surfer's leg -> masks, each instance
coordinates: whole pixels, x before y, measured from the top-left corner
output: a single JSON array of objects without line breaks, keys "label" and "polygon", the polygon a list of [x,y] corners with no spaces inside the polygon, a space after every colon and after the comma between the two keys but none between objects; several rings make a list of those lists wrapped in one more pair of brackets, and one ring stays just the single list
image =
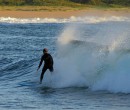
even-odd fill
[{"label": "surfer's leg", "polygon": [[47,68],[44,66],[42,70],[42,72],[40,78],[40,83],[42,83],[42,81],[44,74],[48,68]]}]

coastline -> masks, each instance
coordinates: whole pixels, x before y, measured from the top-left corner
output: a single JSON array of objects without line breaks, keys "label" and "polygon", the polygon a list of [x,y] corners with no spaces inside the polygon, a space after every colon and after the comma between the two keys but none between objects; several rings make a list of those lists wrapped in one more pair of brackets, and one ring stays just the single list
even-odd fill
[{"label": "coastline", "polygon": [[19,18],[68,18],[72,16],[78,17],[81,16],[130,16],[130,9],[105,9],[87,8],[89,9],[78,10],[62,11],[15,11],[11,10],[13,11],[5,10],[0,10],[0,17],[4,17]]}]

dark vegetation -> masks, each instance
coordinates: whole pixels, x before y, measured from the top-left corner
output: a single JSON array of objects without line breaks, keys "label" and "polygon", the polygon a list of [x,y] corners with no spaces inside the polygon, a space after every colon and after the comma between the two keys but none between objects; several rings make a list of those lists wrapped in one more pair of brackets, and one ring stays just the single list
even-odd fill
[{"label": "dark vegetation", "polygon": [[130,0],[0,0],[0,5],[5,6],[21,6],[26,5],[41,6],[72,6],[77,5],[75,6],[82,5],[105,5],[103,6],[107,5],[105,6],[110,5],[115,5],[126,6],[130,6]]}]

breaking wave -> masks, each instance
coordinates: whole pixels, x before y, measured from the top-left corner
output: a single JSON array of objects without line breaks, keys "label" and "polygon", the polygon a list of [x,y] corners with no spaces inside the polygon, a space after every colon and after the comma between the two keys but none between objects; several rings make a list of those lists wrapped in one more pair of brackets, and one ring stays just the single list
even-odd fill
[{"label": "breaking wave", "polygon": [[[0,20],[1,23],[13,23],[11,24],[18,23],[68,23],[67,25],[59,35],[57,39],[56,52],[55,56],[54,54],[55,69],[54,73],[50,76],[50,74],[45,74],[44,83],[50,86],[58,88],[69,87],[88,87],[93,90],[106,90],[112,92],[116,92],[130,93],[130,36],[130,18],[113,16],[109,17],[96,17],[89,16],[85,17],[71,17],[67,19],[41,18],[30,18],[26,19],[14,18],[9,18],[11,17],[5,18],[1,17]],[[18,69],[21,74],[18,75],[23,76],[22,72],[26,66],[28,67],[27,72],[31,70],[27,75],[31,75],[32,70],[36,69],[36,66],[27,64],[30,62],[34,63],[38,60],[32,59],[28,61],[24,60],[12,63],[11,66],[3,67],[2,68],[1,72],[5,71],[5,74],[9,72],[5,70],[8,70]],[[19,70],[19,65],[20,64],[23,70]],[[44,44],[42,40],[38,40],[37,43],[41,42]],[[37,36],[36,34],[36,39],[32,41],[36,42]],[[51,36],[48,41],[52,40]],[[25,37],[26,40],[29,37]],[[37,48],[37,44],[34,46]],[[6,59],[2,59],[3,62]],[[43,45],[38,46],[42,47]],[[32,31],[29,32],[32,33]],[[9,36],[6,37],[9,38]]]},{"label": "breaking wave", "polygon": [[118,18],[118,16],[102,17],[89,16],[79,17],[72,16],[69,18],[60,19],[58,18],[18,18],[4,17],[0,17],[0,22],[3,23],[69,23],[74,22],[78,23],[76,22],[85,23],[96,23],[100,22],[113,21],[130,21],[128,17],[119,16]]},{"label": "breaking wave", "polygon": [[72,24],[66,27],[60,35],[59,35],[57,43],[57,55],[55,59],[56,61],[55,65],[57,69],[55,74],[52,78],[53,82],[53,86],[57,87],[80,86],[84,86],[88,87],[93,90],[107,90],[111,92],[116,92],[130,93],[130,39],[130,22],[118,21],[108,21],[110,22],[105,22],[93,24],[94,25],[86,24]]}]

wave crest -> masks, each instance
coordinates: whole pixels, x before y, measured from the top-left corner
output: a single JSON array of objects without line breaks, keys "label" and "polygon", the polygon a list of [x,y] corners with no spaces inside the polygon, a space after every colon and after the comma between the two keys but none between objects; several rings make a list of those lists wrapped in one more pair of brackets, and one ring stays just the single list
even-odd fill
[{"label": "wave crest", "polygon": [[79,17],[72,16],[69,18],[60,19],[58,18],[18,18],[4,17],[0,17],[0,22],[3,23],[22,23],[20,24],[25,23],[72,23],[74,22],[79,23],[77,22],[82,23],[97,23],[101,22],[114,21],[130,21],[130,19],[127,17],[119,16],[118,18],[118,16],[102,17],[89,16]]}]

